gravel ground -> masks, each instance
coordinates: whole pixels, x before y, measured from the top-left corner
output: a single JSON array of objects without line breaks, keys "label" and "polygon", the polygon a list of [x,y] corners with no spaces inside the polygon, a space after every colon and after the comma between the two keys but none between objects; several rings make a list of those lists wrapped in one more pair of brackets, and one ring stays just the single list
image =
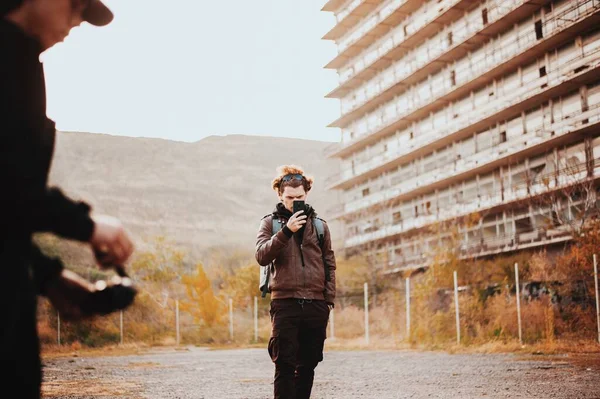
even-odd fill
[{"label": "gravel ground", "polygon": [[[515,355],[491,354],[449,354],[437,352],[390,351],[326,351],[324,360],[317,368],[312,398],[371,398],[376,399],[419,398],[600,398],[600,363],[598,355],[566,356],[533,356],[526,358]],[[44,379],[44,398],[87,399],[125,398],[136,399],[212,399],[271,398],[274,367],[264,349],[216,350],[190,347],[182,350],[155,350],[139,355],[99,357],[70,357],[45,360]]]}]

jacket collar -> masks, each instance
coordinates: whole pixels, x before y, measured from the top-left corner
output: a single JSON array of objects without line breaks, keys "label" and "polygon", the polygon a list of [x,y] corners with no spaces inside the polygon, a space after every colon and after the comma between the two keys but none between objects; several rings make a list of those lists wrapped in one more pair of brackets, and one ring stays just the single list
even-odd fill
[{"label": "jacket collar", "polygon": [[[288,219],[292,216],[292,212],[290,212],[281,202],[276,204],[276,206],[273,212],[276,216],[282,217]],[[306,214],[309,217],[316,216],[316,212],[312,206],[308,204],[306,206],[307,209]]]}]

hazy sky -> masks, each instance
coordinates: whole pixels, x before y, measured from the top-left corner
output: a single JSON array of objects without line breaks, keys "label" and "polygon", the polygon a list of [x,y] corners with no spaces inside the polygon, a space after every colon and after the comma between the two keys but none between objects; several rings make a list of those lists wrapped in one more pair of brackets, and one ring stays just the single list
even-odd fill
[{"label": "hazy sky", "polygon": [[57,122],[58,130],[99,132],[117,135],[155,137],[192,142],[210,135],[241,134],[290,137],[339,142],[339,130],[325,126],[339,116],[339,100],[323,98],[337,84],[337,73],[322,67],[336,55],[335,44],[320,39],[334,24],[334,15],[320,11],[325,0],[104,0],[115,14],[115,20],[108,27],[98,28],[85,24],[74,30],[66,40],[43,55],[48,85],[48,116]]}]

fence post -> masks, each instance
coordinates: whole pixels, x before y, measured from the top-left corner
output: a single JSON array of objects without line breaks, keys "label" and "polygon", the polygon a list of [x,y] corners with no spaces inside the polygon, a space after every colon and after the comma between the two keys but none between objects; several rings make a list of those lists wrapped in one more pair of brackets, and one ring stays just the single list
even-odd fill
[{"label": "fence post", "polygon": [[333,340],[335,339],[335,324],[334,309],[331,309],[330,314],[330,318],[329,316],[330,322],[330,339]]},{"label": "fence post", "polygon": [[461,336],[460,331],[460,316],[459,309],[458,290],[457,275],[457,271],[454,271],[454,292],[456,320],[457,342],[460,345]]},{"label": "fence post", "polygon": [[57,340],[59,347],[61,344],[61,327],[60,318],[60,314],[61,313],[57,312]]},{"label": "fence post", "polygon": [[516,292],[517,313],[518,319],[518,328],[519,342],[522,346],[523,341],[522,340],[522,330],[521,317],[520,296],[520,289],[519,276],[518,263],[515,263],[515,270]]},{"label": "fence post", "polygon": [[593,255],[594,265],[594,270],[595,288],[596,310],[597,321],[598,341],[600,344],[600,302],[598,290],[598,276],[597,263],[596,254]]},{"label": "fence post", "polygon": [[410,307],[410,278],[406,278],[406,332],[407,340],[410,340],[411,328]]},{"label": "fence post", "polygon": [[177,298],[176,303],[176,343],[178,347],[180,344],[180,320],[179,305],[179,301]]},{"label": "fence post", "polygon": [[256,296],[254,296],[254,338],[255,342],[258,342],[258,300]]},{"label": "fence post", "polygon": [[232,298],[229,298],[229,325],[230,335],[230,339],[233,340],[233,310]]},{"label": "fence post", "polygon": [[123,334],[123,312],[121,309],[120,314],[120,343],[122,346],[124,341]]},{"label": "fence post", "polygon": [[364,306],[365,312],[364,310],[365,322],[365,335],[366,343],[368,346],[370,342],[369,331],[369,311],[368,290],[368,283],[364,282]]}]

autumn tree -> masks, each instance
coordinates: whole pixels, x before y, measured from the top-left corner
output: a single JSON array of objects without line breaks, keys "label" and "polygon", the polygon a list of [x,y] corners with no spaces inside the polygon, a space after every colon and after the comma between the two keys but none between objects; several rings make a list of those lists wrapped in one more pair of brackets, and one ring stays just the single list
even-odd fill
[{"label": "autumn tree", "polygon": [[155,238],[151,249],[138,253],[130,268],[136,282],[140,284],[155,301],[163,307],[167,306],[169,299],[173,296],[178,294],[177,289],[183,273],[185,269],[185,252],[177,249],[173,243],[168,240],[163,235]]},{"label": "autumn tree", "polygon": [[190,275],[185,275],[182,279],[187,295],[187,299],[181,301],[181,309],[191,315],[196,322],[201,322],[210,327],[220,323],[225,310],[225,304],[215,295],[212,284],[203,268],[202,264],[197,264],[195,273]]}]

